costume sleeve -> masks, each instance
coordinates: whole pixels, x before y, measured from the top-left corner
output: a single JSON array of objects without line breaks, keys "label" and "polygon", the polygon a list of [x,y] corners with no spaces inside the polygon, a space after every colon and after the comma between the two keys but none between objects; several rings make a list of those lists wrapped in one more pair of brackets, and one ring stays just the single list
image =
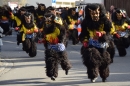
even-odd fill
[{"label": "costume sleeve", "polygon": [[112,33],[112,35],[116,33],[116,31],[113,23],[112,22],[112,27],[110,33],[111,35]]},{"label": "costume sleeve", "polygon": [[58,32],[58,35],[59,43],[65,42],[63,41],[67,39],[63,38],[66,36],[66,30],[64,26],[61,26],[60,28],[60,32]]},{"label": "costume sleeve", "polygon": [[34,24],[33,32],[38,32],[38,27]]},{"label": "costume sleeve", "polygon": [[66,20],[67,24],[71,24],[71,20],[70,16],[67,16]]},{"label": "costume sleeve", "polygon": [[122,27],[122,28],[127,29],[128,25],[129,27],[128,23],[125,22]]},{"label": "costume sleeve", "polygon": [[60,33],[60,32],[59,28],[56,28],[54,32],[49,34],[46,34],[46,38],[45,36],[46,41],[50,42],[51,43],[55,43],[53,44],[58,43],[58,37]]},{"label": "costume sleeve", "polygon": [[20,32],[23,32],[22,37],[22,41],[26,40],[25,39],[25,31],[23,27],[23,24],[20,30]]},{"label": "costume sleeve", "polygon": [[116,25],[114,25],[114,26],[117,32],[117,30],[122,30],[122,31],[127,29],[128,25],[129,27],[128,23],[125,22],[122,26]]},{"label": "costume sleeve", "polygon": [[20,32],[23,32],[24,31],[23,26],[20,28]]},{"label": "costume sleeve", "polygon": [[13,17],[15,17],[13,13],[11,13],[10,16],[11,19],[16,19]]},{"label": "costume sleeve", "polygon": [[20,26],[21,24],[21,20],[16,16],[13,15],[15,14],[11,14],[11,19],[15,20],[17,24],[17,26]]},{"label": "costume sleeve", "polygon": [[21,20],[17,17],[15,15],[15,20],[17,24],[17,26],[20,26],[21,24]]}]

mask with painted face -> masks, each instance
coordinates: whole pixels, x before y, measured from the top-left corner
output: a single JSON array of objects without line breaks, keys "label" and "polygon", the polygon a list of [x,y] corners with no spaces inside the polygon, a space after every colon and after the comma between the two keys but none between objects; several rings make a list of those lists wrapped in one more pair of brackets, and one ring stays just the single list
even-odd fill
[{"label": "mask with painted face", "polygon": [[46,13],[48,14],[45,14],[44,18],[46,27],[48,28],[51,27],[52,24],[54,23],[55,15],[51,13]]},{"label": "mask with painted face", "polygon": [[116,10],[116,15],[118,20],[121,20],[124,16],[125,18],[125,15],[123,11],[124,10],[119,9],[121,10]]},{"label": "mask with painted face", "polygon": [[31,23],[32,19],[32,17],[31,13],[28,13],[28,12],[24,14],[25,22],[27,23]]},{"label": "mask with painted face", "polygon": [[100,12],[99,7],[97,9],[93,10],[89,8],[90,14],[93,21],[99,21]]}]

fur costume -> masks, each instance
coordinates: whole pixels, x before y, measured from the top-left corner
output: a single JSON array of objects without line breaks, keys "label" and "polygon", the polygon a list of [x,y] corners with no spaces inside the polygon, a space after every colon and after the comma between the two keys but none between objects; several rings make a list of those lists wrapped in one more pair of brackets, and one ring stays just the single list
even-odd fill
[{"label": "fur costume", "polygon": [[125,56],[127,53],[126,48],[128,48],[130,44],[130,38],[129,40],[130,34],[129,33],[130,27],[127,22],[126,16],[123,10],[121,9],[117,9],[115,13],[113,15],[113,24],[116,30],[116,34],[112,37],[114,37],[114,41],[119,54],[119,56]]},{"label": "fur costume", "polygon": [[[106,13],[104,6],[100,5],[102,4],[97,4],[95,3],[93,4],[87,4],[87,6],[85,8],[85,17],[81,25],[82,29],[81,33],[79,37],[80,41],[84,44],[83,45],[81,49],[81,53],[83,61],[83,64],[87,67],[87,71],[88,77],[91,81],[91,82],[95,82],[95,81],[97,78],[99,74],[101,78],[104,83],[109,75],[109,65],[113,59],[115,53],[112,53],[115,52],[115,48],[113,43],[109,37],[110,34],[113,28],[111,23],[107,18],[105,15],[105,11]],[[112,50],[113,52],[111,52]]]},{"label": "fur costume", "polygon": [[[59,25],[64,26],[64,27],[66,31],[65,32],[65,36],[67,37],[64,37],[65,43],[66,48],[68,44],[68,37],[69,39],[68,35],[69,37],[68,25],[65,20],[64,22],[63,19],[60,17],[59,12],[58,14],[54,7],[50,6],[46,9],[46,13],[50,12],[54,14],[56,15],[54,16],[56,16],[54,20],[57,25],[58,23],[58,27]],[[44,26],[44,25],[43,24],[43,26]]]},{"label": "fur costume", "polygon": [[31,13],[26,12],[23,16],[22,21],[21,19],[22,23],[21,27],[20,32],[24,33],[22,34],[22,38],[23,50],[25,51],[30,55],[28,56],[32,57],[36,56],[37,52],[37,47],[35,42],[34,39],[35,35],[34,37],[35,33],[39,32],[38,31],[38,29],[34,23],[34,21],[33,17]]},{"label": "fur costume", "polygon": [[[66,30],[63,25],[61,25],[57,23],[54,21],[56,16],[52,13],[51,12],[47,12],[44,17],[45,20],[44,29],[43,31],[45,35],[43,40],[45,48],[45,55],[46,71],[46,75],[52,79],[53,80],[55,80],[56,77],[58,77],[58,65],[59,63],[64,71],[65,69],[66,76],[68,73],[68,71],[71,67],[71,65],[68,59],[67,53],[65,49],[66,39],[65,41],[66,37]],[[59,46],[60,45],[62,46]]]},{"label": "fur costume", "polygon": [[13,11],[11,9],[8,5],[4,5],[0,7],[0,25],[3,29],[4,30],[3,34],[7,35],[8,34],[7,33],[9,34],[8,35],[11,35],[12,32],[12,30],[11,33],[9,33],[8,32],[11,31],[10,30],[10,13]]},{"label": "fur costume", "polygon": [[14,26],[16,33],[17,31],[17,44],[18,46],[21,42],[22,44],[22,36],[23,32],[20,32],[21,26],[22,26],[22,22],[23,14],[27,12],[26,8],[25,7],[21,7],[18,11],[17,13],[13,14],[11,14],[11,18],[13,21],[13,28]]},{"label": "fur costume", "polygon": [[68,10],[68,14],[66,20],[66,21],[68,25],[69,33],[69,39],[73,40],[72,41],[73,46],[74,45],[78,43],[79,42],[78,37],[78,32],[77,28],[78,18],[76,15],[76,13],[75,8],[71,8]]},{"label": "fur costume", "polygon": [[34,23],[35,21],[37,28],[38,26],[38,32],[36,33],[35,42],[36,42],[40,43],[40,39],[41,40],[43,36],[42,37],[43,25],[44,22],[43,21],[45,10],[46,9],[45,5],[40,3],[41,4],[37,3],[38,7],[36,10],[34,6],[29,6],[25,7],[27,11],[32,13],[34,17]]},{"label": "fur costume", "polygon": [[40,3],[42,4],[37,3],[38,7],[36,10],[36,23],[38,28],[41,29],[43,28],[43,20],[46,8],[45,4]]}]

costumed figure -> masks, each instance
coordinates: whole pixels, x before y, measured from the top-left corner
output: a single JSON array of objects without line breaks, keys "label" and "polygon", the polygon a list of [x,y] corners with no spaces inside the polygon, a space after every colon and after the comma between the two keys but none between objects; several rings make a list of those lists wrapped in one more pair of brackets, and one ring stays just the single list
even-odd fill
[{"label": "costumed figure", "polygon": [[38,7],[36,10],[34,6],[27,6],[24,8],[28,11],[26,12],[30,12],[34,17],[34,21],[36,25],[38,27],[38,31],[39,32],[35,33],[36,38],[35,36],[35,42],[37,43],[41,43],[40,40],[41,40],[43,36],[42,32],[43,34],[43,22],[44,24],[43,19],[45,11],[45,6],[46,5],[42,4],[37,3]]},{"label": "costumed figure", "polygon": [[45,57],[46,71],[46,75],[52,79],[50,80],[55,80],[56,77],[58,77],[58,64],[60,64],[62,68],[65,72],[66,76],[67,75],[69,70],[71,67],[70,62],[69,62],[67,54],[65,45],[66,43],[66,30],[64,26],[60,24],[55,21],[56,16],[51,12],[47,12],[44,16],[45,21],[44,26],[44,31],[43,29],[44,35],[43,41],[45,48]]},{"label": "costumed figure", "polygon": [[57,23],[60,29],[60,25],[65,27],[66,31],[66,37],[64,38],[65,42],[65,46],[67,47],[68,43],[68,26],[66,22],[62,19],[58,11],[56,11],[56,9],[54,7],[50,6],[46,9],[46,12],[50,12],[54,14],[56,16],[54,20],[56,24]]},{"label": "costumed figure", "polygon": [[127,21],[127,19],[125,13],[122,9],[117,9],[113,15],[113,24],[116,30],[115,34],[116,33],[117,34],[113,35],[114,41],[115,44],[119,54],[119,56],[125,56],[127,53],[126,48],[128,48],[130,44],[130,39],[129,38],[130,34],[129,29],[130,31],[130,27]]},{"label": "costumed figure", "polygon": [[105,14],[106,14],[106,11],[104,6],[100,4],[95,3],[91,4],[87,4],[87,6],[85,8],[85,17],[81,25],[82,29],[81,33],[79,37],[80,41],[84,44],[83,45],[81,48],[81,52],[83,63],[86,66],[87,70],[88,78],[92,81],[90,82],[95,82],[99,74],[103,81],[104,83],[109,75],[109,65],[111,62],[111,56],[113,56],[112,58],[114,57],[113,53],[109,52],[108,50],[115,52],[115,48],[110,38],[109,39],[109,35],[115,31],[113,27],[112,29],[112,24],[107,18]]},{"label": "costumed figure", "polygon": [[37,33],[35,41],[39,43],[41,43],[40,40],[42,39],[43,35],[43,26],[44,20],[43,22],[45,11],[46,11],[46,7],[45,4],[39,3],[37,3],[38,7],[36,10],[36,24],[39,30],[39,32]]},{"label": "costumed figure", "polygon": [[38,31],[38,28],[36,26],[34,22],[34,19],[32,14],[28,12],[26,12],[26,14],[25,12],[21,21],[22,23],[20,31],[20,32],[24,33],[22,34],[22,38],[23,50],[27,52],[25,53],[28,53],[30,57],[35,57],[37,53],[37,48],[36,44],[34,40],[35,39],[34,36],[35,38],[35,33],[39,32]]},{"label": "costumed figure", "polygon": [[39,3],[41,4],[37,3],[38,7],[36,10],[36,23],[38,28],[41,29],[42,29],[43,20],[46,8],[45,4]]},{"label": "costumed figure", "polygon": [[68,25],[69,33],[69,39],[73,40],[72,41],[73,46],[74,45],[78,43],[79,42],[78,38],[78,34],[77,25],[78,18],[76,14],[75,8],[71,8],[68,10],[68,14],[66,20],[66,21]]},{"label": "costumed figure", "polygon": [[13,27],[14,27],[16,32],[17,32],[17,44],[18,46],[21,42],[22,44],[22,36],[23,32],[20,32],[21,26],[22,25],[21,21],[24,13],[26,13],[28,11],[24,8],[26,7],[21,7],[18,11],[17,13],[13,14],[11,14],[11,19],[15,20],[14,21],[13,24],[14,22]]},{"label": "costumed figure", "polygon": [[7,35],[11,35],[13,33],[11,32],[10,31],[10,19],[11,21],[10,16],[11,11],[12,12],[11,8],[7,5],[4,5],[0,7],[0,25],[3,29],[4,30],[3,34]]},{"label": "costumed figure", "polygon": [[111,23],[112,24],[112,28],[110,33],[109,36],[110,39],[109,44],[111,45],[108,49],[107,47],[107,51],[112,55],[110,55],[111,59],[111,63],[113,63],[113,59],[115,54],[115,46],[113,38],[113,35],[117,34],[116,33],[115,28],[112,22],[111,15],[109,11],[106,11],[106,14],[105,14],[107,18]]}]

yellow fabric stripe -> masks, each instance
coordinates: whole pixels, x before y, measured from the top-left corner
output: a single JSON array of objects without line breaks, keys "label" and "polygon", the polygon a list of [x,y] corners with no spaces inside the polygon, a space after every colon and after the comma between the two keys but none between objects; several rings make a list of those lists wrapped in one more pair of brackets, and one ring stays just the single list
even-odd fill
[{"label": "yellow fabric stripe", "polygon": [[13,15],[12,13],[11,15],[11,19],[15,20],[17,24],[17,26],[20,26],[21,25],[21,21],[18,17]]},{"label": "yellow fabric stripe", "polygon": [[59,34],[60,34],[60,30],[56,27],[55,31],[52,33],[46,35],[46,40],[51,43],[53,39],[54,40],[57,39]]},{"label": "yellow fabric stripe", "polygon": [[23,32],[22,41],[26,40],[25,39],[25,34],[29,33],[27,32],[34,33],[34,30],[37,29],[36,25],[34,23],[34,27],[30,29],[25,28],[25,26],[23,24],[20,30],[20,32]]}]

